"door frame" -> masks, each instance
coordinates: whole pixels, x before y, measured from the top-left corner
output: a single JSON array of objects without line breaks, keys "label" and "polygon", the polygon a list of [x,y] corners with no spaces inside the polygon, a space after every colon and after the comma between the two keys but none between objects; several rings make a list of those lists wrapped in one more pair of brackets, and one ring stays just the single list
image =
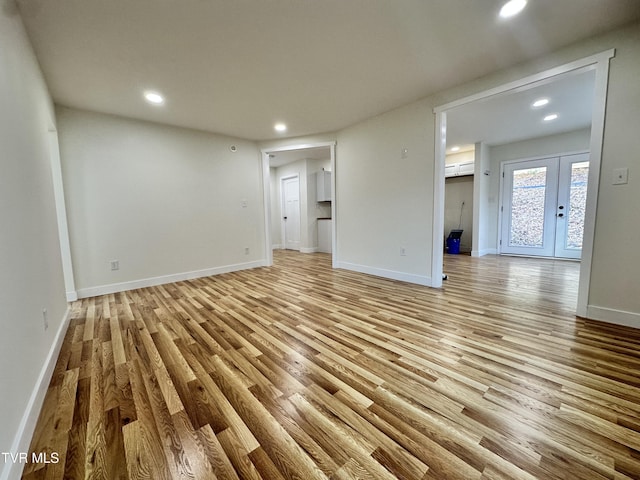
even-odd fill
[{"label": "door frame", "polygon": [[433,178],[433,191],[431,273],[431,283],[433,287],[442,288],[443,257],[444,205],[444,170],[446,150],[446,137],[447,111],[454,108],[530,85],[563,74],[583,69],[595,71],[595,83],[589,151],[591,156],[587,195],[582,257],[579,280],[576,314],[581,317],[586,317],[591,277],[597,204],[603,141],[610,59],[615,56],[615,49],[610,49],[600,53],[586,57],[501,85],[497,87],[438,106],[433,109],[435,116],[435,156]]},{"label": "door frame", "polygon": [[338,251],[337,240],[337,227],[339,211],[337,207],[336,198],[336,179],[337,175],[336,168],[336,155],[335,153],[336,142],[316,142],[286,145],[270,148],[261,149],[263,201],[264,211],[263,219],[264,229],[264,255],[263,266],[273,266],[273,257],[271,231],[271,205],[270,182],[270,163],[269,154],[280,152],[321,147],[329,147],[332,175],[332,200],[331,204],[332,218],[332,268],[336,268]]},{"label": "door frame", "polygon": [[55,206],[57,218],[58,235],[60,244],[62,267],[66,293],[67,302],[72,302],[78,300],[78,294],[76,289],[71,252],[67,210],[66,207],[60,154],[59,139],[58,133],[55,127],[51,126],[48,131],[49,155],[51,167]]},{"label": "door frame", "polygon": [[299,228],[298,237],[299,237],[298,244],[298,251],[300,250],[301,232],[301,211],[300,207],[301,203],[300,186],[300,174],[291,174],[282,177],[279,179],[280,197],[281,219],[280,218],[282,244],[283,248],[287,250],[286,231],[286,221],[284,221],[284,215],[286,208],[285,188],[284,187],[285,181],[290,180],[294,178],[298,180],[298,230]]}]

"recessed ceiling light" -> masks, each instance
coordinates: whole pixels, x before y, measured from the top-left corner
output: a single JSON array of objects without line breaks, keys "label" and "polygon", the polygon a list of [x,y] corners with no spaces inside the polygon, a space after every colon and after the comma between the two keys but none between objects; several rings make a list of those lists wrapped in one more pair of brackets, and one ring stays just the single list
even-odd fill
[{"label": "recessed ceiling light", "polygon": [[500,17],[505,18],[509,18],[514,16],[521,12],[525,7],[527,3],[527,0],[511,0],[504,4],[499,13]]},{"label": "recessed ceiling light", "polygon": [[551,114],[546,116],[542,119],[547,122],[549,121],[552,121],[558,118],[558,115],[556,114]]},{"label": "recessed ceiling light", "polygon": [[287,130],[287,126],[283,123],[278,123],[274,125],[274,129],[279,132],[284,132]]},{"label": "recessed ceiling light", "polygon": [[455,146],[451,147],[450,151],[452,152],[456,152],[460,150],[460,147],[458,146]]},{"label": "recessed ceiling light", "polygon": [[152,104],[156,105],[160,105],[164,103],[164,97],[160,94],[158,92],[150,91],[146,91],[144,94],[146,101]]},{"label": "recessed ceiling light", "polygon": [[536,100],[532,105],[532,107],[536,108],[541,107],[548,104],[549,103],[549,99],[545,98],[543,98]]}]

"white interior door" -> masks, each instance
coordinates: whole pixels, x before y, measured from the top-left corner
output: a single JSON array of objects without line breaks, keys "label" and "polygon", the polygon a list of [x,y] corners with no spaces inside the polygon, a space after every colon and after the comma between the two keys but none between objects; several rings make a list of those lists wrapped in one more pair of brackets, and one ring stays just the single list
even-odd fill
[{"label": "white interior door", "polygon": [[299,177],[290,177],[282,180],[282,185],[283,215],[284,249],[300,250],[300,202]]},{"label": "white interior door", "polygon": [[580,258],[581,254],[589,161],[589,154],[581,154],[504,164],[503,175],[503,197],[501,236],[500,243],[501,253],[510,254],[567,258]]}]

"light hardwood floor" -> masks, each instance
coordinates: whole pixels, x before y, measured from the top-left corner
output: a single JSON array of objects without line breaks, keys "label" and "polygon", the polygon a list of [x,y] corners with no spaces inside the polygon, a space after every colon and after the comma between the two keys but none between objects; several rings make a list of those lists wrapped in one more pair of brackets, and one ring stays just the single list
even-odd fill
[{"label": "light hardwood floor", "polygon": [[578,263],[502,257],[446,256],[445,271],[450,275],[442,291],[330,268],[329,255],[276,251],[274,266],[83,300],[73,304],[73,315],[31,446],[33,452],[59,453],[58,464],[27,464],[23,479],[121,479],[318,479],[322,478],[485,479],[639,479],[640,471],[640,331],[574,318]]}]

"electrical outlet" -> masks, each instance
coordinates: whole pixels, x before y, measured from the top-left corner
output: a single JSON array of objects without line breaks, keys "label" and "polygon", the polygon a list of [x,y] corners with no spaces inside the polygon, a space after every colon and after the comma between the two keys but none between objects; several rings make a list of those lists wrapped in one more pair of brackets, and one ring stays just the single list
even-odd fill
[{"label": "electrical outlet", "polygon": [[111,261],[110,262],[110,266],[112,271],[120,270],[119,269],[119,260],[113,260]]},{"label": "electrical outlet", "polygon": [[245,255],[248,255],[250,253],[250,249],[249,247],[245,247],[244,251]]},{"label": "electrical outlet", "polygon": [[406,256],[406,249],[405,247],[401,247],[400,250],[400,255],[402,256]]},{"label": "electrical outlet", "polygon": [[48,315],[47,310],[46,308],[42,310],[42,311],[44,326],[44,328],[45,332],[48,328],[49,326],[48,319]]}]

